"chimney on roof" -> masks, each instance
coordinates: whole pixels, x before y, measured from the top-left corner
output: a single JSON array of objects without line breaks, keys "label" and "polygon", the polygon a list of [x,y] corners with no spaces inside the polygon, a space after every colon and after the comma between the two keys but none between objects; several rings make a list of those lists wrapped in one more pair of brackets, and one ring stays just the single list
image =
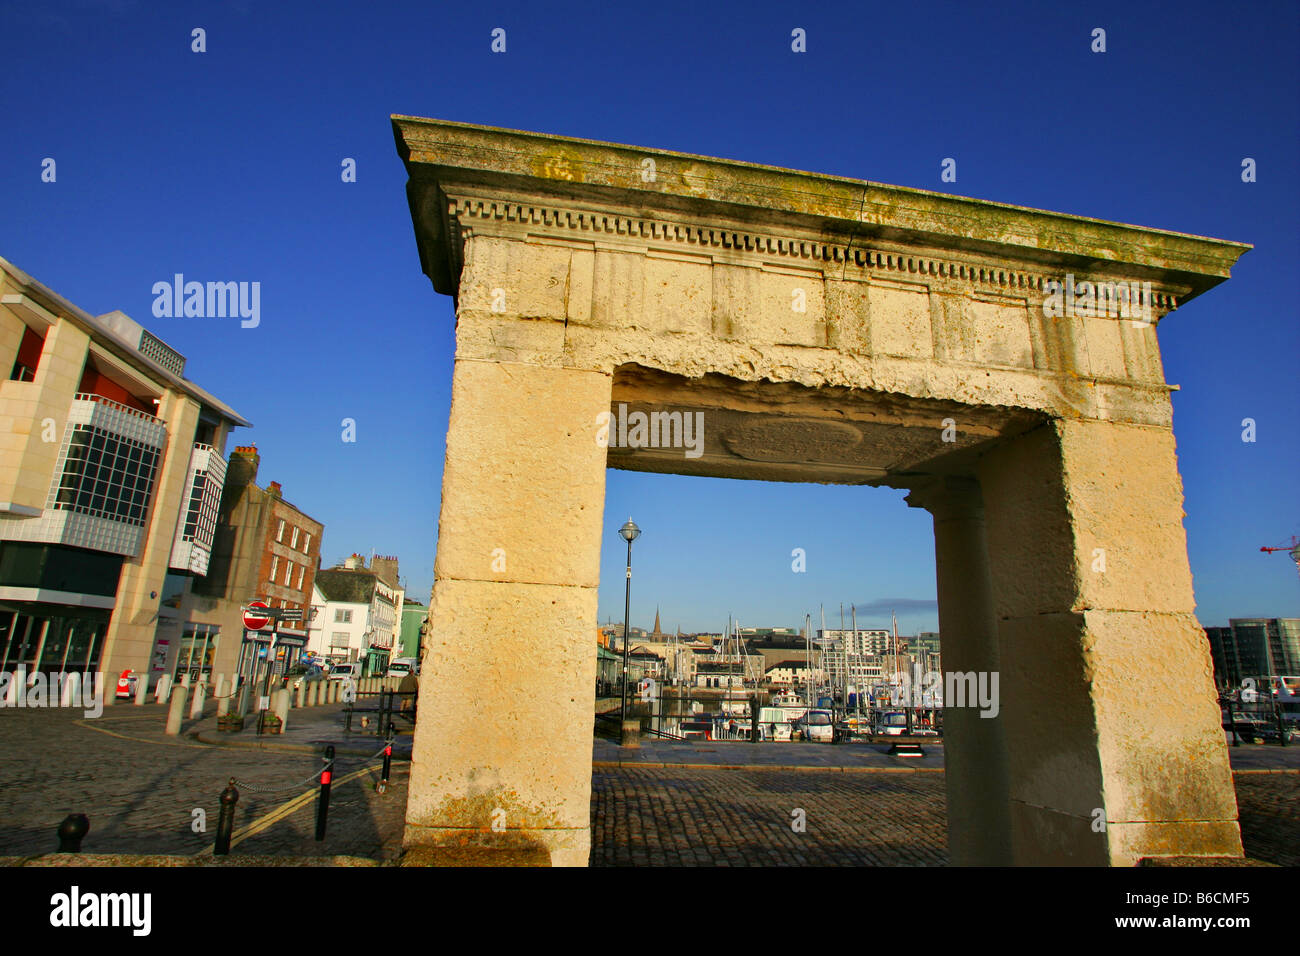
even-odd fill
[{"label": "chimney on roof", "polygon": [[398,587],[398,559],[393,556],[376,556],[371,559],[371,570],[385,583],[394,588]]},{"label": "chimney on roof", "polygon": [[274,497],[278,498],[282,498],[281,485],[278,481],[271,481],[268,488],[268,493]]},{"label": "chimney on roof", "polygon": [[232,453],[227,468],[227,474],[225,483],[227,487],[236,487],[255,483],[260,460],[259,454],[255,445],[237,446]]},{"label": "chimney on roof", "polygon": [[365,565],[364,558],[359,555],[354,553],[347,558],[344,563],[344,568],[350,570],[364,569]]}]

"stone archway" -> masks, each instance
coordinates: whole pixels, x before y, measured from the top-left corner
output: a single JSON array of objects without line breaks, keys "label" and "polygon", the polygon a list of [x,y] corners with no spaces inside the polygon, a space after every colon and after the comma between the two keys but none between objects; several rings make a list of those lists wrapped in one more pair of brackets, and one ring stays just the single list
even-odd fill
[{"label": "stone archway", "polygon": [[[471,849],[487,859],[587,863],[598,571],[606,467],[733,477],[887,485],[911,490],[907,502],[933,513],[945,670],[999,672],[1003,706],[992,720],[969,708],[946,715],[950,845],[954,863],[1130,864],[1145,855],[1241,855],[1235,800],[1205,638],[1195,618],[1171,419],[1155,329],[1163,315],[1222,281],[1247,246],[955,197],[696,156],[408,117],[393,117],[422,265],[439,292],[456,297],[457,343],[435,577],[407,817],[406,846]],[[604,447],[600,420],[631,410],[703,414],[706,427],[697,455],[676,447]]]}]

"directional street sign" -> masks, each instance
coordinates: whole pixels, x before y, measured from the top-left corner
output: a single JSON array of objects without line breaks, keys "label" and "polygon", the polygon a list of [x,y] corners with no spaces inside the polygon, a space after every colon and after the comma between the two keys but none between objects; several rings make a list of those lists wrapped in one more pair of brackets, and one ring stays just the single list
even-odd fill
[{"label": "directional street sign", "polygon": [[278,609],[276,615],[280,620],[287,621],[301,621],[303,616],[302,609]]},{"label": "directional street sign", "polygon": [[243,611],[243,622],[245,627],[250,630],[261,630],[269,624],[271,619],[271,610],[265,602],[253,601]]}]

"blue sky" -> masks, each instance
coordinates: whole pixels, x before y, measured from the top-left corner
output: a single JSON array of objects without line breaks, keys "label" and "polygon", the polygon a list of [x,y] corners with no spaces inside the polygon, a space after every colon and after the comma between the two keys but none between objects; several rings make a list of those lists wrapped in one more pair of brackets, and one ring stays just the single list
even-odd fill
[{"label": "blue sky", "polygon": [[[8,137],[0,162],[6,214],[0,222],[0,254],[92,313],[123,309],[189,357],[187,373],[255,423],[234,440],[259,444],[262,481],[281,480],[287,498],[323,522],[326,563],[356,551],[396,554],[413,596],[426,600],[431,583],[454,338],[452,307],[421,275],[388,115],[402,113],[635,144],[836,174],[1252,243],[1228,282],[1173,314],[1159,329],[1167,378],[1183,388],[1173,398],[1190,553],[1202,623],[1223,624],[1229,616],[1300,616],[1300,583],[1288,557],[1258,552],[1300,532],[1300,410],[1296,300],[1300,8],[1288,1],[1219,9],[1213,4],[845,4],[533,4],[131,3],[87,1],[4,6],[0,30],[8,39],[3,85]],[[747,625],[795,625],[824,602],[833,627],[842,602],[860,604],[859,624],[882,624],[896,605],[903,631],[936,628],[931,522],[893,491],[652,476],[609,471],[599,615],[622,620],[623,546],[615,531],[630,513],[646,532],[636,545],[632,622],[648,626],[659,603],[665,627],[720,630],[731,612]],[[260,281],[262,324],[251,330],[230,319],[153,318],[151,286],[179,272],[198,279]],[[507,29],[507,53],[489,51],[492,28]],[[939,182],[942,158],[957,159],[957,182]],[[357,183],[340,182],[342,158],[357,159]],[[1107,52],[1090,52],[1092,28],[1107,30]],[[1257,160],[1258,182],[1241,182],[1242,158]],[[807,573],[791,573],[792,548],[806,549]],[[192,28],[206,29],[207,52],[191,53]],[[341,442],[341,419],[357,420],[357,442]],[[807,53],[790,51],[793,28],[807,30]],[[43,158],[57,160],[57,182],[40,182]],[[1258,441],[1241,442],[1242,418],[1257,421]]]}]

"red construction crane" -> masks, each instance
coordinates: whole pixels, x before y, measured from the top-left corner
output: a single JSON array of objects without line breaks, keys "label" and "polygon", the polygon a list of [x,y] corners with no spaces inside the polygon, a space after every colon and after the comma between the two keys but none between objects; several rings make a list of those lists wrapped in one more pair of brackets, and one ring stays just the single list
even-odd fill
[{"label": "red construction crane", "polygon": [[1297,570],[1300,571],[1300,538],[1292,536],[1290,543],[1286,545],[1274,547],[1264,546],[1259,549],[1263,552],[1269,553],[1283,551],[1289,552],[1293,560],[1297,566]]}]

